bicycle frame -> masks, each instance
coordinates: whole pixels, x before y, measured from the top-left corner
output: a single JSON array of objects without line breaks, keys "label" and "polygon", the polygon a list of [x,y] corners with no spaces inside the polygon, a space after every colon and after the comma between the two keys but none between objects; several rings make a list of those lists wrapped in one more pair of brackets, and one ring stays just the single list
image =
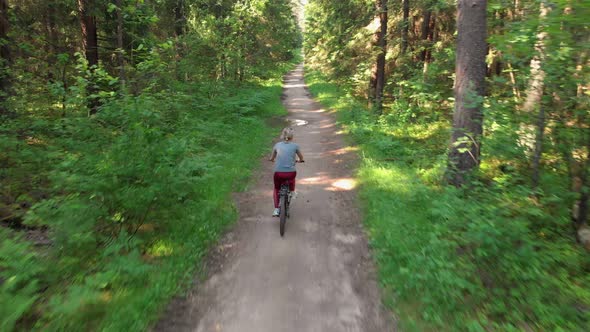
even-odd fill
[{"label": "bicycle frame", "polygon": [[279,193],[280,219],[280,235],[283,236],[285,229],[286,219],[290,217],[289,213],[290,195],[289,184],[285,182],[281,184]]}]

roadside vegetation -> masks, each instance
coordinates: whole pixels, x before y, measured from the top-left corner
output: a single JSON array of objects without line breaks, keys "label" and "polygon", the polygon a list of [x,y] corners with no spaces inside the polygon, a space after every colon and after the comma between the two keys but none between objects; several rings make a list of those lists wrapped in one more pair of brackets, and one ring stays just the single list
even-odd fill
[{"label": "roadside vegetation", "polygon": [[[589,156],[588,27],[581,23],[590,17],[586,1],[469,2],[425,1],[346,0],[337,3],[311,0],[307,10],[305,42],[307,83],[313,95],[328,108],[336,111],[340,122],[358,148],[362,161],[358,174],[366,226],[387,305],[394,311],[403,331],[586,331],[590,326],[590,263],[587,218]],[[466,13],[466,9],[480,11],[476,14]]]},{"label": "roadside vegetation", "polygon": [[575,244],[563,195],[567,189],[556,175],[539,199],[531,198],[532,192],[512,173],[504,174],[492,163],[483,163],[481,176],[470,187],[459,189],[441,183],[446,164],[446,146],[450,132],[450,121],[415,123],[398,122],[394,117],[375,117],[370,115],[365,105],[318,73],[309,72],[305,79],[314,97],[329,109],[337,111],[339,121],[354,143],[359,145],[362,162],[357,174],[366,226],[377,265],[385,302],[397,316],[403,330],[415,331],[498,330],[506,331],[535,330],[584,330],[589,324],[588,307],[590,303],[589,277],[587,272],[590,262],[586,251]]},{"label": "roadside vegetation", "polygon": [[[267,119],[286,113],[281,103],[282,77],[295,61],[301,38],[289,1],[226,2],[170,1],[161,2],[109,1],[83,1],[89,12],[77,12],[68,1],[49,4],[3,1],[2,13],[9,24],[8,34],[1,36],[3,45],[12,48],[2,62],[3,81],[9,83],[2,92],[0,123],[0,331],[142,331],[148,329],[172,297],[188,287],[208,250],[237,217],[230,193],[246,188],[250,172],[275,133]],[[94,21],[98,45],[80,41],[80,23],[88,34]],[[43,13],[46,25],[29,25],[27,20]],[[108,38],[115,31],[121,34],[124,44]],[[100,61],[91,65],[93,46]],[[93,17],[81,23],[76,16]]]}]

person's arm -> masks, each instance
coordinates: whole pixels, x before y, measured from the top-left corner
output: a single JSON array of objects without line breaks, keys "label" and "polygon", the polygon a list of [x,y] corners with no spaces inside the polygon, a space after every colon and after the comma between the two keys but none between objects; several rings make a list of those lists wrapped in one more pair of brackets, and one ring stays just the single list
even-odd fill
[{"label": "person's arm", "polygon": [[273,151],[270,159],[269,160],[269,161],[274,162],[277,155],[277,153],[276,149],[273,148]]},{"label": "person's arm", "polygon": [[296,152],[296,153],[298,157],[300,162],[304,162],[304,158],[302,154],[298,149]]}]

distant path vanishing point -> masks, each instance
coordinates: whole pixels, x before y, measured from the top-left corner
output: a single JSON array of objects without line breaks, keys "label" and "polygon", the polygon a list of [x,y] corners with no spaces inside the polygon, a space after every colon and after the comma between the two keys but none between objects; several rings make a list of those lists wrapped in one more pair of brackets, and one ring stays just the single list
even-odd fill
[{"label": "distant path vanishing point", "polygon": [[203,281],[196,281],[194,288],[186,297],[175,299],[153,331],[244,332],[379,332],[395,330],[382,307],[373,264],[362,227],[356,199],[355,182],[352,177],[356,161],[355,152],[345,146],[332,116],[310,97],[303,79],[303,66],[299,65],[296,69],[285,76],[284,103],[289,111],[288,119],[292,122],[295,130],[295,142],[299,144],[307,162],[298,165],[297,188],[299,195],[292,205],[284,239],[279,236],[278,218],[272,218],[272,163],[265,161],[253,180],[252,188],[236,196],[240,218],[233,231],[227,234],[210,259],[209,277]]}]

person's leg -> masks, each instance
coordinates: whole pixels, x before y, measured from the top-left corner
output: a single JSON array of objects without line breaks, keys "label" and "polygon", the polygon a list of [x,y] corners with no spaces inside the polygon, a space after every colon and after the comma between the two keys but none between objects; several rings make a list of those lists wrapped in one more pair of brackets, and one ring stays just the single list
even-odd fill
[{"label": "person's leg", "polygon": [[295,187],[295,182],[296,172],[274,172],[274,197],[275,207],[279,208],[279,197],[280,187],[283,182],[287,182],[289,185],[290,191],[294,191]]},{"label": "person's leg", "polygon": [[274,175],[274,192],[273,190],[274,206],[275,208],[279,208],[279,193],[280,187],[282,180],[279,172],[275,172]]}]

